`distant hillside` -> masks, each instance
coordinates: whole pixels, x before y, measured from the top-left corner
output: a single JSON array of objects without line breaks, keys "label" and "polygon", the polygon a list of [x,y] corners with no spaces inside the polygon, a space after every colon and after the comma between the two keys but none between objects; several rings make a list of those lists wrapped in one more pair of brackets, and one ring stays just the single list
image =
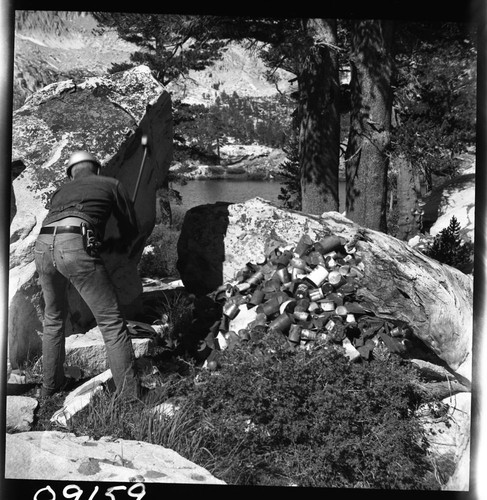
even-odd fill
[{"label": "distant hillside", "polygon": [[295,90],[290,82],[293,75],[284,71],[277,72],[279,80],[277,86],[269,82],[265,76],[267,69],[261,59],[253,52],[248,50],[236,43],[231,43],[225,52],[221,61],[217,61],[210,67],[202,71],[190,71],[188,76],[170,84],[167,88],[187,104],[210,104],[224,91],[228,96],[237,93],[239,97],[270,97],[275,95],[279,92],[287,94]]},{"label": "distant hillside", "polygon": [[135,49],[132,45],[119,39],[115,33],[95,34],[96,22],[90,14],[78,12],[34,11],[16,11],[14,50],[14,66],[13,85],[14,109],[20,107],[29,95],[48,84],[70,78],[81,78],[105,74],[114,62],[120,63],[129,61],[130,53]]},{"label": "distant hillside", "polygon": [[[77,79],[105,74],[114,63],[130,62],[130,55],[137,47],[120,39],[114,31],[102,33],[97,29],[97,22],[89,12],[32,11],[16,11],[14,53],[14,110],[22,105],[26,97],[47,84],[70,78]],[[176,98],[192,104],[210,104],[223,91],[231,96],[235,91],[239,96],[269,97],[276,94],[279,90],[265,79],[265,66],[257,56],[237,44],[232,44],[225,53],[222,61],[218,61],[211,67],[203,71],[191,71],[187,77],[169,85],[168,90]],[[288,93],[291,88],[289,82],[290,75],[283,72],[280,75],[279,91]]]}]

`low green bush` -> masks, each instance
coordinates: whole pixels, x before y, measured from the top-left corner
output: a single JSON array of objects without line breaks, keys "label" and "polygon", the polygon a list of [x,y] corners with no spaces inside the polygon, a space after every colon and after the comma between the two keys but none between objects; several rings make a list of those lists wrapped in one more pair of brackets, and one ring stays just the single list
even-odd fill
[{"label": "low green bush", "polygon": [[434,258],[440,262],[456,268],[465,273],[472,273],[473,266],[474,248],[472,243],[464,240],[460,237],[461,226],[454,215],[450,220],[449,226],[440,231],[435,237],[433,241],[428,247],[424,253],[428,256]]},{"label": "low green bush", "polygon": [[439,489],[422,428],[414,415],[419,400],[413,388],[414,371],[393,356],[383,361],[352,363],[339,351],[329,345],[317,343],[312,350],[290,349],[282,335],[271,333],[259,341],[243,342],[220,353],[218,371],[203,369],[189,363],[185,376],[173,374],[164,382],[168,397],[179,402],[177,411],[171,416],[159,416],[141,403],[129,405],[103,395],[98,395],[90,406],[74,417],[71,431],[83,434],[110,435],[120,438],[141,440],[170,448],[232,485],[306,486],[310,487],[400,489]]},{"label": "low green bush", "polygon": [[257,484],[338,487],[397,488],[402,489],[431,488],[430,467],[426,445],[420,425],[411,415],[418,401],[411,382],[414,374],[393,357],[388,362],[352,363],[341,353],[324,345],[310,351],[289,349],[277,336],[268,335],[259,343],[244,344],[221,355],[219,372],[205,372],[192,397],[196,407],[202,409],[208,422],[207,447],[213,456],[233,456],[231,463],[227,462],[224,480],[231,484]]}]

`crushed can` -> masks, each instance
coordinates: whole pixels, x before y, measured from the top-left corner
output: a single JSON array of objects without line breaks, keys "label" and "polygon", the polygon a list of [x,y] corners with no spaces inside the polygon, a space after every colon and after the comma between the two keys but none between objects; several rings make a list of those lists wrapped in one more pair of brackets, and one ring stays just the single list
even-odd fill
[{"label": "crushed can", "polygon": [[262,303],[265,294],[263,290],[261,289],[255,289],[249,301],[249,304],[256,306]]},{"label": "crushed can", "polygon": [[262,282],[264,279],[264,275],[261,271],[257,271],[246,280],[251,286],[255,286]]},{"label": "crushed can", "polygon": [[300,257],[294,257],[290,260],[289,265],[293,268],[301,270],[305,270],[308,266],[305,260]]},{"label": "crushed can", "polygon": [[314,250],[307,255],[305,259],[309,266],[315,266],[320,265],[325,266],[325,260],[323,256],[320,252]]},{"label": "crushed can", "polygon": [[335,310],[336,306],[335,307],[335,302],[332,300],[325,300],[320,302],[321,304],[321,308],[326,312],[330,312]]},{"label": "crushed can", "polygon": [[264,313],[267,317],[271,316],[279,311],[279,310],[281,303],[276,296],[275,296],[270,299],[257,307],[257,312],[260,313]]},{"label": "crushed can", "polygon": [[331,271],[328,276],[328,282],[333,285],[333,286],[338,287],[345,282],[344,277],[337,271]]},{"label": "crushed can", "polygon": [[313,245],[313,242],[309,235],[305,234],[303,235],[302,235],[296,246],[294,250],[295,255],[299,256],[300,257],[306,254],[310,249]]},{"label": "crushed can", "polygon": [[314,244],[314,248],[322,254],[326,254],[336,250],[343,246],[343,241],[340,237],[332,235],[324,237]]},{"label": "crushed can", "polygon": [[301,326],[296,324],[292,324],[290,327],[288,335],[288,339],[292,342],[296,344],[299,343],[301,336],[301,332],[302,328]]},{"label": "crushed can", "polygon": [[235,303],[226,303],[223,307],[223,314],[228,317],[228,318],[233,319],[238,315],[239,311],[239,306]]},{"label": "crushed can", "polygon": [[281,313],[283,314],[279,314],[279,316],[269,323],[269,329],[274,330],[278,330],[284,333],[288,331],[290,327],[293,322],[291,315],[287,313]]},{"label": "crushed can", "polygon": [[316,287],[320,287],[325,281],[329,275],[328,271],[323,265],[318,265],[304,278]]},{"label": "crushed can", "polygon": [[315,301],[322,299],[325,297],[325,293],[323,292],[322,288],[317,288],[309,291],[309,294],[310,300]]},{"label": "crushed can", "polygon": [[291,276],[287,268],[288,267],[284,267],[277,270],[276,270],[275,274],[281,282],[281,283],[285,284],[291,282]]},{"label": "crushed can", "polygon": [[295,294],[296,299],[300,299],[308,297],[309,293],[308,294],[309,287],[305,283],[301,283],[296,287]]},{"label": "crushed can", "polygon": [[304,327],[301,331],[301,334],[300,339],[303,340],[315,340],[317,335],[316,332],[313,331],[309,329],[304,329]]},{"label": "crushed can", "polygon": [[294,311],[296,304],[296,300],[294,299],[289,299],[281,303],[279,310],[280,313],[291,313]]}]

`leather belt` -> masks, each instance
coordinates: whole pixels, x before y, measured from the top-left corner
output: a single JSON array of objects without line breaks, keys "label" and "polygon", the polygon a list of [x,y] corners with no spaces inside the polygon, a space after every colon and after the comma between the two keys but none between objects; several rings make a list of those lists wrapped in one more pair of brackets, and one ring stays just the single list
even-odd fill
[{"label": "leather belt", "polygon": [[69,233],[82,234],[81,226],[67,225],[69,226],[50,226],[42,227],[40,230],[40,234],[58,234]]}]

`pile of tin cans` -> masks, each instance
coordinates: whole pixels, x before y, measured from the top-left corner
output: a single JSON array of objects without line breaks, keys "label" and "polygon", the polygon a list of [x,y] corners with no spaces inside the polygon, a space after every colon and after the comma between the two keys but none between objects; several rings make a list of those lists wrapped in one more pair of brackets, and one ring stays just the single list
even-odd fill
[{"label": "pile of tin cans", "polygon": [[222,303],[222,315],[216,339],[220,350],[232,347],[242,341],[248,341],[269,333],[284,335],[290,347],[308,348],[318,341],[340,345],[351,360],[369,359],[380,338],[390,351],[400,353],[405,349],[403,341],[408,332],[406,325],[380,319],[357,301],[356,292],[364,275],[364,267],[353,241],[332,235],[326,236],[314,242],[305,234],[294,247],[275,247],[262,261],[249,263],[238,272],[234,281],[220,286],[214,295],[215,300]]}]

